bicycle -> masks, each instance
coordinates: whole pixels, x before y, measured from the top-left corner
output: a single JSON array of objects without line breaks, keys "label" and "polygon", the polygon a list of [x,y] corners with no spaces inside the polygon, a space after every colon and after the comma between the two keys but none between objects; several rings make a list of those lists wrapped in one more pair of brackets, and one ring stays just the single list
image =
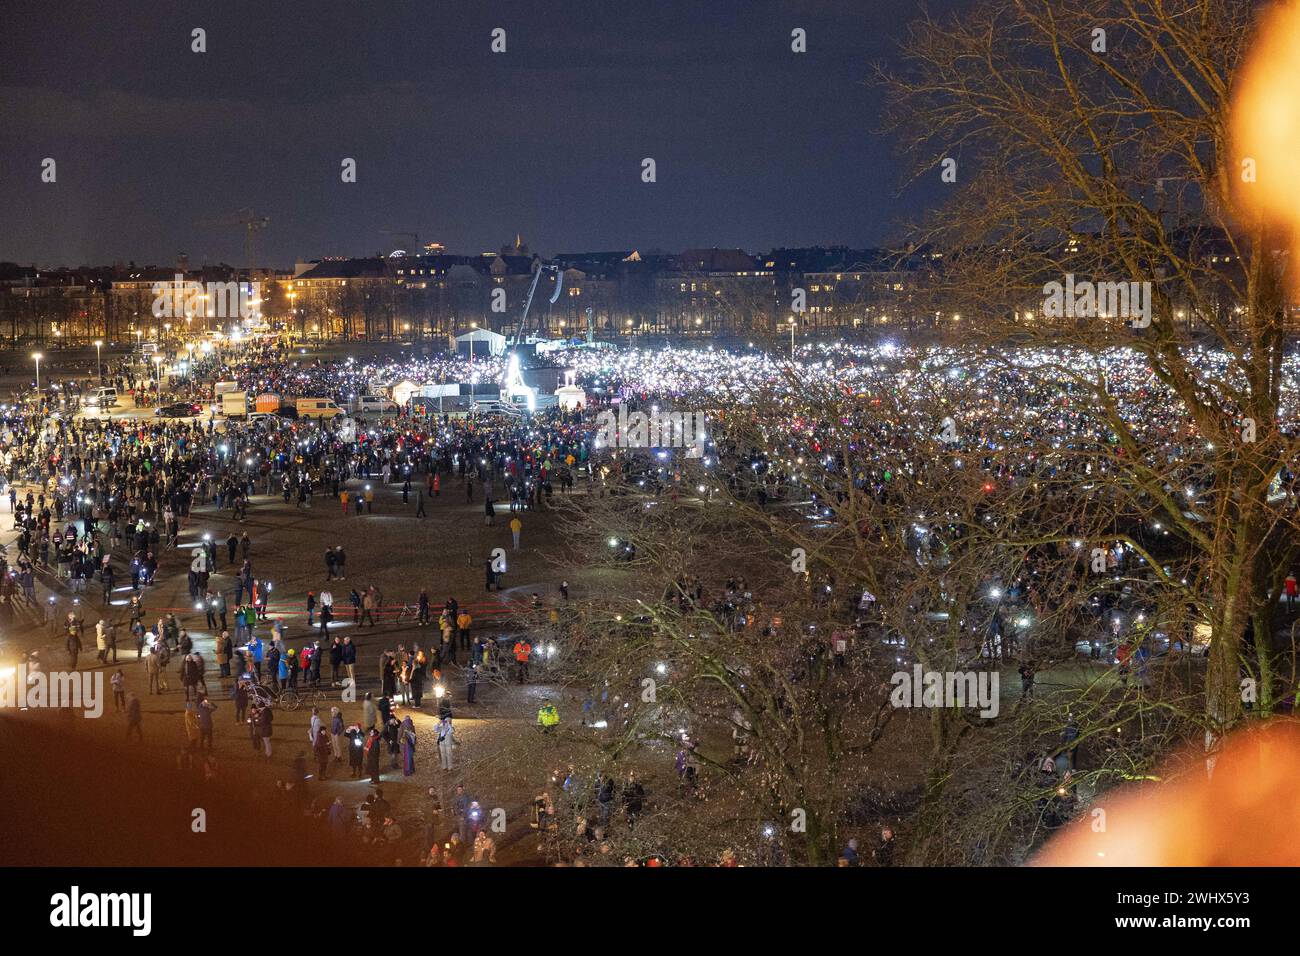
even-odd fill
[{"label": "bicycle", "polygon": [[324,704],[328,698],[319,688],[307,686],[309,687],[283,687],[276,696],[276,704],[286,711],[297,711],[305,703],[310,706],[318,707]]},{"label": "bicycle", "polygon": [[249,704],[262,707],[271,707],[276,703],[276,699],[268,689],[262,685],[257,683],[250,683],[248,688]]}]

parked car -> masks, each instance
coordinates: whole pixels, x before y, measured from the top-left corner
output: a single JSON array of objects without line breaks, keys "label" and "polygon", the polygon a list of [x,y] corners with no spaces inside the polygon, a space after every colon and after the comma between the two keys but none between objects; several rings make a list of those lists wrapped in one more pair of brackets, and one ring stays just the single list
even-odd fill
[{"label": "parked car", "polygon": [[159,407],[155,412],[156,417],[173,418],[191,417],[200,414],[202,410],[202,406],[186,402],[179,402]]}]

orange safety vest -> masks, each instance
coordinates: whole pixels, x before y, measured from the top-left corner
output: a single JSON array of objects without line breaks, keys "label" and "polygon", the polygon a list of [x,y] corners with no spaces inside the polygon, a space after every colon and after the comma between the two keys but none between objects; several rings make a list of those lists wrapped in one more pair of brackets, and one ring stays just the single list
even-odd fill
[{"label": "orange safety vest", "polygon": [[524,662],[528,660],[531,654],[531,645],[526,642],[516,643],[514,649],[514,653],[518,662]]}]

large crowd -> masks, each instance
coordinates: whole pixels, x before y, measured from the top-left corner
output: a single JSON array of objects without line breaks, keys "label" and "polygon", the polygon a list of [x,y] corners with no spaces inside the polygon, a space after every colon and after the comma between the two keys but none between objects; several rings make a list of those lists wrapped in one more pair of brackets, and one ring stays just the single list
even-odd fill
[{"label": "large crowd", "polygon": [[[167,667],[178,657],[189,765],[210,771],[213,710],[207,665],[173,609],[150,614],[148,596],[165,549],[178,547],[193,509],[212,507],[242,522],[258,497],[276,495],[299,509],[321,496],[338,503],[344,516],[375,508],[371,482],[396,487],[423,518],[425,500],[458,488],[491,525],[508,498],[510,513],[546,508],[552,496],[603,479],[592,412],[613,402],[706,410],[716,420],[705,465],[735,493],[755,494],[763,504],[808,493],[810,461],[819,462],[818,488],[885,496],[897,474],[924,475],[940,428],[931,399],[908,402],[909,394],[948,395],[957,429],[952,448],[1002,483],[1107,466],[1104,458],[1049,454],[1052,448],[1107,447],[1116,437],[1075,372],[1090,363],[1147,454],[1163,461],[1194,502],[1212,447],[1189,426],[1185,412],[1134,352],[1029,352],[972,360],[955,351],[901,349],[886,345],[806,346],[794,363],[763,351],[569,349],[556,354],[587,394],[586,408],[533,415],[415,416],[404,412],[371,420],[218,420],[214,411],[187,419],[57,415],[22,401],[0,409],[0,460],[16,538],[0,559],[0,616],[12,623],[42,626],[66,648],[72,668],[87,643],[86,608],[99,593],[100,616],[93,638],[100,664],[117,665],[120,640],[145,662],[150,694],[168,692]],[[507,649],[471,631],[468,612],[452,597],[436,609],[425,588],[393,605],[374,586],[347,585],[346,551],[338,545],[325,550],[326,589],[309,595],[305,616],[320,637],[293,648],[284,637],[283,615],[268,616],[273,569],[260,567],[246,532],[221,541],[204,538],[187,572],[190,598],[214,635],[216,676],[255,749],[270,757],[275,710],[282,697],[356,681],[357,647],[329,627],[343,613],[360,628],[390,614],[436,628],[433,639],[381,651],[375,690],[359,693],[362,719],[346,723],[338,706],[312,717],[311,752],[322,780],[338,762],[380,784],[381,764],[413,776],[415,732],[403,708],[421,709],[433,693],[441,767],[453,766],[456,724],[440,688],[459,670],[471,702],[478,682],[507,672],[524,680],[536,649],[530,644]],[[505,368],[500,359],[448,357],[324,363],[265,350],[215,372],[254,392],[327,396],[343,402],[399,382],[497,381]],[[477,804],[458,787],[451,838],[425,836],[426,860],[437,863],[491,862],[496,850]],[[560,796],[547,791],[536,803],[535,827],[544,830],[555,800],[574,790],[592,798],[581,832],[597,847],[615,798],[634,821],[645,798],[640,782],[576,784],[565,778]],[[367,840],[391,843],[400,829],[378,790],[361,812]],[[761,447],[734,413],[783,396],[778,419],[764,422]],[[139,700],[120,690],[119,669],[112,684],[133,736],[141,736]],[[316,809],[335,831],[349,829],[355,817],[338,803]],[[1226,357],[1206,349],[1192,358],[1208,377],[1225,374]],[[1284,389],[1283,429],[1293,429],[1300,415],[1293,389]],[[223,562],[234,571],[232,589],[217,588],[211,578]],[[861,455],[827,454],[850,432]],[[537,721],[547,731],[560,719],[547,701]],[[815,397],[833,396],[841,413],[829,417]],[[138,381],[126,366],[115,374],[129,388]],[[483,556],[487,588],[494,583],[493,562]],[[345,611],[338,611],[330,589],[336,579]],[[1278,482],[1289,490],[1293,475],[1280,468]],[[1286,374],[1294,384],[1300,367],[1288,360]],[[903,396],[883,408],[877,398]]]}]

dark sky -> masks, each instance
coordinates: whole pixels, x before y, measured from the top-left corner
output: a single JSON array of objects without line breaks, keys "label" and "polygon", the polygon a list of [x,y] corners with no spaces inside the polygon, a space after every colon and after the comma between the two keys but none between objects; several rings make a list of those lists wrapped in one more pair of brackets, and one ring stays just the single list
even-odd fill
[{"label": "dark sky", "polygon": [[[493,251],[519,231],[536,252],[736,245],[756,252],[775,245],[874,244],[891,234],[891,222],[917,204],[917,197],[896,198],[897,159],[878,134],[879,95],[867,85],[870,62],[887,56],[917,9],[909,0],[375,0],[28,3],[0,0],[0,259],[49,266],[127,261],[170,265],[183,250],[193,262],[244,262],[242,230],[194,224],[250,206],[272,223],[259,237],[258,260],[281,267],[325,255],[365,255],[410,244],[381,230],[414,231],[457,252]],[[794,27],[807,30],[809,51],[798,56],[789,49]],[[499,26],[507,32],[507,53],[489,52],[490,31]],[[658,183],[640,182],[642,158],[657,160]],[[358,183],[339,181],[344,157],[357,159]],[[190,52],[192,28],[207,29],[207,53]],[[40,162],[56,158],[58,183],[40,182]]]}]

